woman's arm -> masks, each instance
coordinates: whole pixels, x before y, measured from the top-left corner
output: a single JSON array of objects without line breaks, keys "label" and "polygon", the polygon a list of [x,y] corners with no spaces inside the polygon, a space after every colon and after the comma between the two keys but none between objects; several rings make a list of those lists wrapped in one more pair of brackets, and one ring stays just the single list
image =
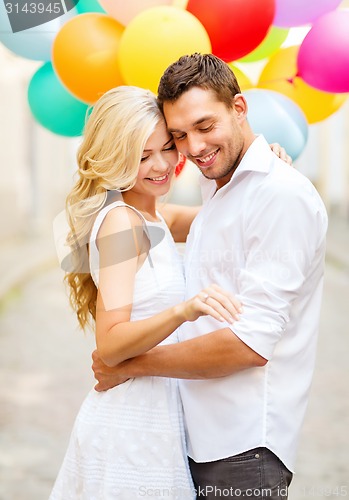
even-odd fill
[{"label": "woman's arm", "polygon": [[185,242],[189,232],[191,224],[201,208],[201,206],[188,206],[172,204],[166,204],[159,207],[158,210],[164,218],[170,230],[173,237],[174,241],[180,243]]},{"label": "woman's arm", "polygon": [[[144,320],[130,321],[134,286],[137,269],[146,257],[146,251],[143,251],[144,245],[139,236],[142,223],[134,212],[124,207],[119,207],[110,211],[103,222],[98,234],[97,240],[100,256],[99,287],[97,298],[96,325],[96,339],[98,352],[104,363],[109,366],[113,366],[126,359],[145,353],[167,337],[185,321],[193,321],[202,315],[209,315],[221,321],[225,320],[231,323],[234,319],[238,319],[238,314],[241,304],[229,293],[224,291],[215,285],[211,285],[194,297],[188,300]],[[125,261],[125,254],[131,257]],[[119,252],[122,244],[122,253]]]}]

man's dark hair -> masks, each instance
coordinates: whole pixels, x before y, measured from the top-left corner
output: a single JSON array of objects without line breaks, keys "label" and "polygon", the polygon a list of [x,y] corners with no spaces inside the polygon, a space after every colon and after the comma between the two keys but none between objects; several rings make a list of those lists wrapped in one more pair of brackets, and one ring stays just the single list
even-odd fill
[{"label": "man's dark hair", "polygon": [[158,101],[162,110],[165,101],[174,102],[184,93],[193,87],[198,87],[207,90],[212,90],[219,101],[225,103],[227,107],[231,106],[232,100],[235,95],[241,92],[239,85],[233,72],[228,65],[228,64],[212,54],[205,54],[193,53],[195,54],[182,56],[179,60],[170,65],[166,70],[161,79],[158,89]]}]

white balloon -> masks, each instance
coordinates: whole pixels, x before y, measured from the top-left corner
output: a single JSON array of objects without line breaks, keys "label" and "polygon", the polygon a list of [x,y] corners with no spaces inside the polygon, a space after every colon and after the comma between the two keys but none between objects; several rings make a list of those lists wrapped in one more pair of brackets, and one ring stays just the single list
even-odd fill
[{"label": "white balloon", "polygon": [[75,7],[63,15],[43,24],[19,32],[13,33],[9,19],[6,11],[4,2],[0,0],[0,42],[12,52],[24,58],[46,62],[51,60],[51,50],[54,39],[61,28],[66,22],[77,14]]}]

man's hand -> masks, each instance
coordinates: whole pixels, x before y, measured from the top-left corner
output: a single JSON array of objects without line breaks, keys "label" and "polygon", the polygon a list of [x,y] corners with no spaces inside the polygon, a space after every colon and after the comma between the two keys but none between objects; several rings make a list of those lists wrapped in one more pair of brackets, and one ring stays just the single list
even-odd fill
[{"label": "man's hand", "polygon": [[289,164],[290,165],[292,165],[292,159],[287,153],[285,149],[277,143],[271,143],[270,146],[271,150],[282,160]]},{"label": "man's hand", "polygon": [[128,378],[121,374],[122,368],[123,363],[115,367],[107,367],[99,357],[97,350],[92,353],[92,368],[95,377],[98,383],[96,384],[95,389],[96,391],[101,392],[112,388],[125,382]]}]

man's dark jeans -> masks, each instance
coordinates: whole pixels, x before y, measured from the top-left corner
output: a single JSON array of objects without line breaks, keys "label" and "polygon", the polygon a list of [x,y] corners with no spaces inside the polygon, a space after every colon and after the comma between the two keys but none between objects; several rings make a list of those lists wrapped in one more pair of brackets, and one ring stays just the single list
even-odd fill
[{"label": "man's dark jeans", "polygon": [[197,463],[189,458],[189,462],[197,493],[197,498],[210,500],[222,498],[227,498],[261,500],[287,500],[288,494],[288,488],[292,479],[292,474],[284,465],[275,454],[266,448],[256,448],[247,452],[213,462],[203,463]]}]

